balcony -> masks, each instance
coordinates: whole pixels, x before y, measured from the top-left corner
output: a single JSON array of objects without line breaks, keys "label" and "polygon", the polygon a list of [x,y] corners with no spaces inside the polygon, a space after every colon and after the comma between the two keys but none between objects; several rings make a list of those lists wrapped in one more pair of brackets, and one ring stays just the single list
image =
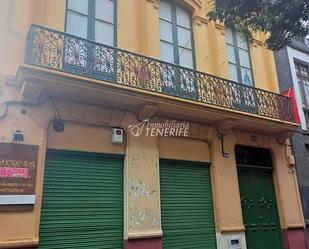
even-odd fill
[{"label": "balcony", "polygon": [[237,83],[229,80],[205,73],[186,68],[134,53],[113,47],[108,46],[75,36],[36,25],[32,25],[29,31],[27,39],[27,47],[25,63],[33,66],[67,73],[106,82],[111,85],[122,85],[134,89],[138,89],[161,96],[171,96],[180,100],[187,100],[191,102],[202,104],[208,107],[214,107],[229,111],[240,113],[252,114],[256,116],[269,118],[273,120],[290,122],[294,121],[289,97]]}]

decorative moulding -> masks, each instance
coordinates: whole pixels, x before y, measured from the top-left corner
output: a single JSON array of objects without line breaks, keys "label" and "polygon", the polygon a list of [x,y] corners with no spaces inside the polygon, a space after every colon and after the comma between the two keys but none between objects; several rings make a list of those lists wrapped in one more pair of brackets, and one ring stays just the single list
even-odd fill
[{"label": "decorative moulding", "polygon": [[276,139],[279,144],[285,144],[287,139],[291,138],[294,133],[294,131],[291,131],[287,130],[276,134]]},{"label": "decorative moulding", "polygon": [[252,45],[255,47],[259,46],[263,46],[263,42],[254,38],[252,40]]},{"label": "decorative moulding", "polygon": [[202,0],[191,0],[191,2],[195,3],[200,9],[202,5]]},{"label": "decorative moulding", "polygon": [[219,30],[222,35],[225,35],[225,27],[224,23],[220,22],[215,22],[215,28]]},{"label": "decorative moulding", "polygon": [[223,232],[241,232],[245,230],[245,227],[241,225],[237,226],[220,226],[220,231]]},{"label": "decorative moulding", "polygon": [[146,103],[148,104],[144,104],[140,109],[138,114],[139,120],[149,119],[153,117],[156,113],[158,109],[158,106],[156,104]]},{"label": "decorative moulding", "polygon": [[[200,9],[202,6],[202,0],[184,0],[184,2],[185,2],[194,8],[196,8]],[[154,8],[157,9],[159,9],[159,4],[160,0],[146,0],[152,3]]]},{"label": "decorative moulding", "polygon": [[199,26],[201,26],[203,24],[207,25],[208,24],[208,20],[206,18],[198,16],[193,16],[192,21]]},{"label": "decorative moulding", "polygon": [[158,230],[156,231],[152,231],[136,232],[128,232],[127,236],[129,240],[130,239],[145,238],[162,237],[163,233],[162,230]]},{"label": "decorative moulding", "polygon": [[149,2],[153,4],[153,8],[158,10],[159,8],[159,6],[160,0],[146,0]]}]

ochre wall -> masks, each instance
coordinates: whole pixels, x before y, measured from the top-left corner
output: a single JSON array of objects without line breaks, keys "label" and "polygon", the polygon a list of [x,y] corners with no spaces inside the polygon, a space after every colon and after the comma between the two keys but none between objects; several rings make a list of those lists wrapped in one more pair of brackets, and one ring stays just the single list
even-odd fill
[{"label": "ochre wall", "polygon": [[[137,138],[133,137],[128,129],[128,125],[133,125],[139,122],[134,114],[105,107],[61,100],[44,97],[38,105],[23,105],[19,102],[20,98],[21,86],[12,83],[4,84],[5,77],[2,77],[0,86],[2,94],[0,96],[0,114],[0,142],[11,142],[13,131],[21,130],[24,136],[24,143],[39,145],[39,152],[36,191],[36,201],[33,210],[23,211],[12,211],[0,212],[0,248],[6,246],[14,247],[33,246],[37,245],[39,241],[39,228],[42,197],[46,149],[56,149],[108,153],[125,154],[124,177],[124,192],[125,196],[124,207],[124,233],[125,239],[130,238],[161,236],[160,196],[159,171],[159,156],[167,158],[209,162],[210,158],[208,144],[214,130],[205,125],[190,123],[190,132],[189,137],[184,139],[176,138],[162,138],[141,136]],[[123,127],[126,135],[123,144],[111,144],[111,127]],[[132,185],[143,182],[150,188],[155,190],[151,197],[137,196]],[[63,132],[55,132],[51,124],[58,114],[65,123],[65,128]],[[138,219],[140,213],[145,213],[147,218],[142,223]],[[165,119],[156,118],[157,123]],[[183,145],[190,148],[185,150]],[[169,146],[173,146],[172,151]]]},{"label": "ochre wall", "polygon": [[251,140],[251,134],[246,132],[235,131],[234,134],[234,144],[240,144],[250,146],[260,147],[269,149],[271,151],[274,165],[274,169],[273,178],[274,179],[276,195],[278,204],[281,227],[285,229],[290,228],[299,228],[304,226],[304,221],[299,195],[297,184],[296,173],[288,167],[287,157],[288,145],[284,144],[279,144],[275,138],[268,136],[258,135],[255,142]]},{"label": "ochre wall", "polygon": [[[37,245],[39,238],[39,232],[40,212],[42,199],[43,181],[46,149],[49,148],[108,153],[124,154],[125,150],[125,144],[117,145],[111,144],[111,127],[119,125],[125,113],[114,110],[110,110],[99,106],[77,104],[76,102],[55,101],[54,103],[65,123],[65,130],[61,133],[57,133],[50,127],[50,123],[55,117],[50,99],[44,99],[40,105],[24,105],[18,104],[21,88],[16,85],[6,85],[1,77],[0,90],[1,88],[0,103],[0,142],[9,143],[12,141],[12,135],[15,130],[21,130],[24,135],[24,144],[32,144],[39,145],[38,163],[36,189],[36,200],[33,210],[27,211],[0,211],[0,247],[11,246],[26,246]],[[16,101],[15,105],[11,101]],[[11,104],[6,104],[6,102],[11,102]]]},{"label": "ochre wall", "polygon": [[[0,3],[0,34],[2,38],[0,41],[0,74],[14,75],[17,69],[19,64],[24,62],[26,35],[31,24],[34,23],[61,31],[64,31],[66,0],[2,0]],[[160,58],[159,30],[159,0],[123,0],[117,2],[117,46],[126,49],[156,58]],[[196,65],[197,70],[228,78],[229,75],[225,42],[225,34],[224,25],[212,22],[208,23],[206,13],[212,7],[207,0],[187,0],[185,1],[179,1],[192,12],[192,20],[195,45]],[[262,41],[265,39],[263,35],[256,34],[254,43],[250,46],[255,85],[257,87],[273,91],[278,91],[278,85],[273,56],[273,53],[262,46]]]},{"label": "ochre wall", "polygon": [[[125,154],[124,177],[124,221],[124,239],[131,238],[162,236],[160,208],[159,157],[164,158],[207,162],[211,162],[211,174],[216,226],[217,233],[240,232],[244,229],[243,225],[234,150],[236,144],[262,147],[271,149],[275,164],[274,178],[276,189],[281,225],[283,229],[302,227],[304,224],[295,174],[291,174],[287,166],[285,145],[278,143],[276,139],[265,135],[255,134],[258,141],[252,142],[250,138],[251,133],[232,130],[225,130],[224,147],[230,158],[223,158],[221,150],[221,141],[216,137],[217,132],[215,127],[190,122],[190,130],[188,138],[180,138],[148,137],[144,134],[137,138],[133,137],[128,129],[128,125],[133,125],[139,122],[135,114],[101,106],[66,101],[58,99],[43,98],[38,105],[23,105],[19,102],[20,98],[21,86],[11,83],[4,84],[5,77],[1,77],[0,112],[0,142],[11,142],[13,131],[20,130],[24,133],[24,144],[39,144],[39,154],[36,193],[36,203],[32,211],[0,212],[0,226],[1,230],[0,247],[6,245],[34,245],[38,243],[39,237],[39,227],[45,159],[45,152],[47,148],[108,153]],[[120,145],[111,144],[111,127],[122,127],[126,133],[125,142]],[[155,190],[153,196],[137,196],[132,185],[142,182],[147,186]],[[65,124],[65,130],[61,133],[57,133],[51,128],[50,123],[56,116],[55,107]],[[144,213],[148,217],[144,223],[139,222],[140,213]],[[164,122],[166,118],[155,117],[154,122]]]},{"label": "ochre wall", "polygon": [[102,127],[94,125],[89,125],[81,123],[70,122],[66,122],[64,132],[56,132],[52,127],[52,125],[49,125],[47,133],[47,147],[53,149],[71,150],[80,151],[91,152],[104,153],[125,154],[125,143],[119,144],[111,144],[112,130],[108,127]]},{"label": "ochre wall", "polygon": [[[123,127],[128,135],[127,125],[138,122],[136,116],[131,113],[103,107],[59,100],[54,102],[61,114],[61,118],[65,120],[66,128],[63,134],[53,132],[49,124],[55,117],[50,99],[46,99],[38,106],[15,104],[5,105],[5,101],[20,101],[20,87],[15,85],[4,85],[6,75],[14,75],[19,65],[24,59],[26,33],[31,23],[35,23],[64,31],[65,0],[1,0],[0,5],[0,83],[0,142],[11,142],[12,134],[15,130],[22,130],[25,138],[24,144],[39,144],[39,155],[36,191],[36,202],[33,211],[0,212],[0,247],[6,245],[34,245],[38,243],[38,238],[46,148],[53,148],[126,154],[125,169],[125,211],[124,220],[125,238],[158,236],[162,234],[160,220],[159,157],[195,161],[211,162],[212,187],[214,199],[216,230],[220,233],[244,230],[243,225],[234,150],[235,144],[241,144],[271,148],[275,161],[275,170],[274,177],[282,228],[287,228],[304,226],[297,188],[297,182],[294,174],[289,174],[284,153],[285,146],[278,144],[276,140],[267,136],[257,135],[257,143],[249,140],[250,133],[226,130],[225,147],[231,157],[223,158],[221,152],[221,144],[215,135],[215,128],[200,124],[190,123],[190,137],[185,139],[171,138],[151,138],[142,137],[139,141],[127,135],[124,145],[114,145],[110,144],[111,126]],[[134,51],[159,58],[160,54],[159,47],[158,0],[119,0],[118,5],[118,46]],[[182,2],[192,10],[197,69],[228,78],[227,59],[225,45],[225,31],[223,25],[206,22],[207,1],[187,0]],[[265,39],[257,34],[256,40],[251,46],[251,53],[256,86],[274,91],[278,89],[272,52],[262,47],[260,40]],[[132,199],[129,185],[140,179],[147,182],[155,188],[158,194],[146,199]],[[156,218],[158,222],[142,224],[142,226],[134,226],[135,220],[129,218],[135,212],[146,212],[150,218]],[[148,168],[142,167],[146,159]],[[26,109],[26,114],[21,114],[21,109]],[[136,211],[133,206],[142,206]],[[153,178],[149,172],[154,173]]]},{"label": "ochre wall", "polygon": [[160,158],[164,158],[180,160],[196,161],[205,162],[210,162],[209,147],[205,140],[195,140],[186,138],[170,137],[161,137],[159,140]]}]

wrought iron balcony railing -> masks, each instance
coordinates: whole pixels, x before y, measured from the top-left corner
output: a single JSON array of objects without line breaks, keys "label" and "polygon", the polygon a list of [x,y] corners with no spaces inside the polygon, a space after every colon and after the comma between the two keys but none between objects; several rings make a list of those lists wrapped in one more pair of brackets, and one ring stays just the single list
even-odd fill
[{"label": "wrought iron balcony railing", "polygon": [[285,121],[294,121],[289,97],[248,86],[208,74],[158,60],[120,49],[108,46],[75,36],[36,25],[32,25],[27,38],[27,46],[26,63],[33,65],[93,78],[109,82],[116,84],[120,84],[149,91],[204,103],[210,105],[272,118]]}]

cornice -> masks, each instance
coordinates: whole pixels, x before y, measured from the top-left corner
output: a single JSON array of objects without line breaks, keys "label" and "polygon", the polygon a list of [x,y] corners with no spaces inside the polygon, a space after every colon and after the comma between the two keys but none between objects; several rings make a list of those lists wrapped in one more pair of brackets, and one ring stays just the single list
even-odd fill
[{"label": "cornice", "polygon": [[192,21],[199,26],[201,26],[203,24],[207,25],[208,24],[208,20],[206,18],[199,16],[195,15],[197,16],[193,16]]}]

